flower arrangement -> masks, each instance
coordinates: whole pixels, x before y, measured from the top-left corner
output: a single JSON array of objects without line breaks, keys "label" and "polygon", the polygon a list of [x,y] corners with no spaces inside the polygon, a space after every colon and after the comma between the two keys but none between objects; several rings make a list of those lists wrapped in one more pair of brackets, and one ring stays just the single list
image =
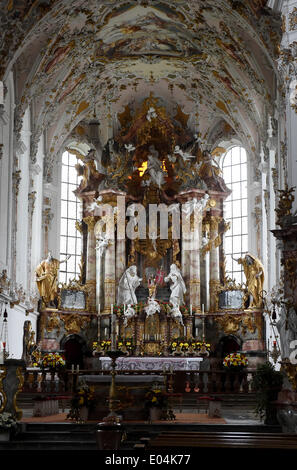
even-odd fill
[{"label": "flower arrangement", "polygon": [[145,395],[145,407],[148,408],[155,407],[163,409],[167,409],[168,401],[167,397],[161,389],[150,389]]},{"label": "flower arrangement", "polygon": [[0,430],[5,430],[3,431],[12,430],[16,430],[18,426],[18,424],[15,418],[11,413],[5,412],[0,414]]},{"label": "flower arrangement", "polygon": [[130,352],[133,351],[134,347],[133,339],[131,338],[128,338],[124,339],[119,339],[118,343],[117,344],[118,349],[122,350],[126,350]]},{"label": "flower arrangement", "polygon": [[101,351],[106,351],[110,349],[111,347],[111,340],[103,340],[99,342],[97,341],[93,342],[92,348],[94,353],[95,350],[96,351],[100,352]]},{"label": "flower arrangement", "polygon": [[223,361],[223,366],[227,369],[240,369],[247,366],[248,365],[248,361],[245,355],[240,353],[231,353],[226,356]]},{"label": "flower arrangement", "polygon": [[42,356],[40,366],[42,369],[48,368],[51,370],[60,370],[64,368],[66,364],[65,362],[65,358],[61,355],[59,353],[55,352],[56,353],[46,353],[46,354]]},{"label": "flower arrangement", "polygon": [[76,390],[72,398],[71,403],[71,407],[69,412],[66,418],[71,420],[80,421],[80,410],[84,407],[90,409],[94,405],[95,401],[94,392],[94,388],[89,386],[83,382],[79,386]]},{"label": "flower arrangement", "polygon": [[199,352],[203,350],[209,352],[210,350],[210,343],[206,343],[201,341],[197,341],[193,339],[180,338],[176,338],[178,339],[172,341],[169,347],[171,353],[178,352],[188,352],[196,354],[201,353]]},{"label": "flower arrangement", "polygon": [[198,352],[202,350],[202,348],[206,348],[204,349],[208,352],[210,352],[210,347],[211,347],[210,343],[204,343],[206,342],[192,340],[191,343],[191,347],[193,350]]},{"label": "flower arrangement", "polygon": [[171,352],[179,351],[184,352],[188,351],[190,346],[190,343],[185,339],[177,339],[173,341],[172,341],[169,347]]}]

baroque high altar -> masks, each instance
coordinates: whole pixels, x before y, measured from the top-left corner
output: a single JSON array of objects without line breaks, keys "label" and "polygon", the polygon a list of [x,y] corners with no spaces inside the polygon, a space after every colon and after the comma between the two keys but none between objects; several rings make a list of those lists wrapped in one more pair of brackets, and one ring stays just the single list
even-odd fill
[{"label": "baroque high altar", "polygon": [[[42,293],[42,276],[38,286],[43,300],[40,320],[39,337],[42,350],[62,350],[68,337],[80,336],[85,350],[92,349],[92,343],[112,339],[132,339],[134,347],[133,355],[170,355],[172,342],[178,338],[202,340],[211,344],[212,351],[217,351],[224,338],[235,338],[240,350],[263,354],[262,291],[264,273],[260,261],[249,254],[238,260],[243,265],[246,278],[246,285],[237,285],[225,276],[225,261],[223,247],[224,234],[229,227],[224,220],[223,203],[231,192],[226,186],[213,155],[202,147],[200,135],[194,135],[187,126],[188,116],[178,107],[175,116],[170,116],[154,96],[150,95],[135,113],[128,105],[119,117],[120,131],[109,140],[104,148],[100,163],[96,159],[96,152],[92,149],[86,157],[76,154],[83,163],[77,165],[78,174],[82,176],[81,182],[75,193],[83,205],[83,220],[76,225],[83,239],[83,250],[80,279],[62,286],[51,295]],[[55,261],[50,256],[45,262],[49,266]],[[52,271],[57,277],[58,263]]]}]

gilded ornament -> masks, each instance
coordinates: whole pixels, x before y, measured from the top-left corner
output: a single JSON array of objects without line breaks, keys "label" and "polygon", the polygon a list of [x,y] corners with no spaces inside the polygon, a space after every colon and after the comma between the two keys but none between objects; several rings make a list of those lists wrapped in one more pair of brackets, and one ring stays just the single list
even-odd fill
[{"label": "gilded ornament", "polygon": [[289,188],[288,188],[287,184],[284,190],[278,190],[279,195],[279,199],[278,206],[275,210],[277,217],[276,224],[280,225],[282,228],[286,223],[285,217],[287,217],[291,216],[291,212],[293,203],[295,199],[294,192],[296,188],[297,187],[293,187]]},{"label": "gilded ornament", "polygon": [[86,328],[87,328],[91,320],[92,319],[88,316],[77,314],[61,314],[61,319],[64,323],[65,330],[70,334],[77,334],[79,333]]},{"label": "gilded ornament", "polygon": [[57,335],[59,335],[61,324],[59,316],[56,312],[52,312],[50,316],[48,317],[47,326],[46,328],[48,332],[52,332],[55,329],[57,329]]},{"label": "gilded ornament", "polygon": [[20,367],[19,366],[16,370],[16,376],[18,379],[18,385],[17,390],[13,398],[13,403],[16,416],[17,419],[20,420],[22,419],[23,411],[19,408],[17,404],[17,400],[18,394],[22,391],[24,383],[24,377],[22,373],[22,368]]},{"label": "gilded ornament", "polygon": [[281,370],[283,370],[285,371],[290,382],[292,386],[294,392],[297,392],[297,365],[292,363],[288,361],[282,361],[281,364]]},{"label": "gilded ornament", "polygon": [[7,396],[4,390],[3,384],[3,380],[6,376],[7,374],[7,370],[6,366],[1,366],[0,375],[0,412],[1,414],[4,410],[6,406],[7,402]]},{"label": "gilded ornament", "polygon": [[297,9],[295,6],[294,8],[289,14],[289,30],[291,31],[295,31],[297,28]]}]

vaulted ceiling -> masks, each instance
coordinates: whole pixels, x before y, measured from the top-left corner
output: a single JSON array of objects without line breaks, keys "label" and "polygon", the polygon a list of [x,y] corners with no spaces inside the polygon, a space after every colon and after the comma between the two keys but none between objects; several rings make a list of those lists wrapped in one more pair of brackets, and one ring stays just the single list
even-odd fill
[{"label": "vaulted ceiling", "polygon": [[89,141],[88,124],[96,115],[100,123],[100,139],[103,146],[118,124],[117,113],[122,113],[127,105],[137,109],[142,100],[152,93],[157,97],[171,115],[182,114],[188,127],[194,132],[200,132],[203,140],[211,146],[227,136],[237,136],[251,153],[259,152],[260,140],[265,140],[268,118],[273,115],[276,95],[276,61],[281,33],[280,18],[265,6],[267,0],[140,0],[136,1],[118,0],[39,0],[35,1],[5,0],[5,8],[0,11],[0,64],[0,78],[5,78],[11,69],[16,73],[16,125],[19,132],[25,110],[30,104],[32,111],[32,139],[31,156],[33,160],[40,134],[46,129],[47,160],[46,165],[49,178],[52,165],[58,153],[70,139]]}]

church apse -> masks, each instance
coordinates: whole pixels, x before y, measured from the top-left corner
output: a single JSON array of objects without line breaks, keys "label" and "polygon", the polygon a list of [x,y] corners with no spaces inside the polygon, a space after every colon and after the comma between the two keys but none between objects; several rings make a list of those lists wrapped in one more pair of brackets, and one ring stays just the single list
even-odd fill
[{"label": "church apse", "polygon": [[[76,168],[83,177],[75,193],[83,204],[83,217],[79,227],[84,235],[83,268],[81,279],[72,282],[71,288],[76,294],[72,308],[67,307],[66,285],[58,291],[56,308],[44,298],[42,314],[57,316],[61,322],[68,315],[75,316],[76,329],[88,329],[89,347],[102,354],[112,344],[122,345],[129,354],[148,356],[168,355],[172,353],[172,343],[181,340],[188,344],[187,355],[199,355],[200,349],[194,345],[200,343],[214,349],[220,338],[231,333],[237,336],[244,349],[263,350],[263,331],[259,281],[253,269],[261,265],[260,261],[251,255],[238,261],[245,266],[246,284],[239,285],[225,276],[223,241],[228,225],[224,220],[223,203],[231,191],[226,185],[212,153],[203,147],[199,135],[194,135],[188,124],[189,116],[179,107],[174,115],[151,93],[136,110],[128,106],[117,117],[120,124],[120,131],[106,142],[101,159],[101,171],[97,171],[95,151],[91,151]],[[46,325],[40,334],[46,337]],[[98,325],[94,329],[95,318]]]}]

